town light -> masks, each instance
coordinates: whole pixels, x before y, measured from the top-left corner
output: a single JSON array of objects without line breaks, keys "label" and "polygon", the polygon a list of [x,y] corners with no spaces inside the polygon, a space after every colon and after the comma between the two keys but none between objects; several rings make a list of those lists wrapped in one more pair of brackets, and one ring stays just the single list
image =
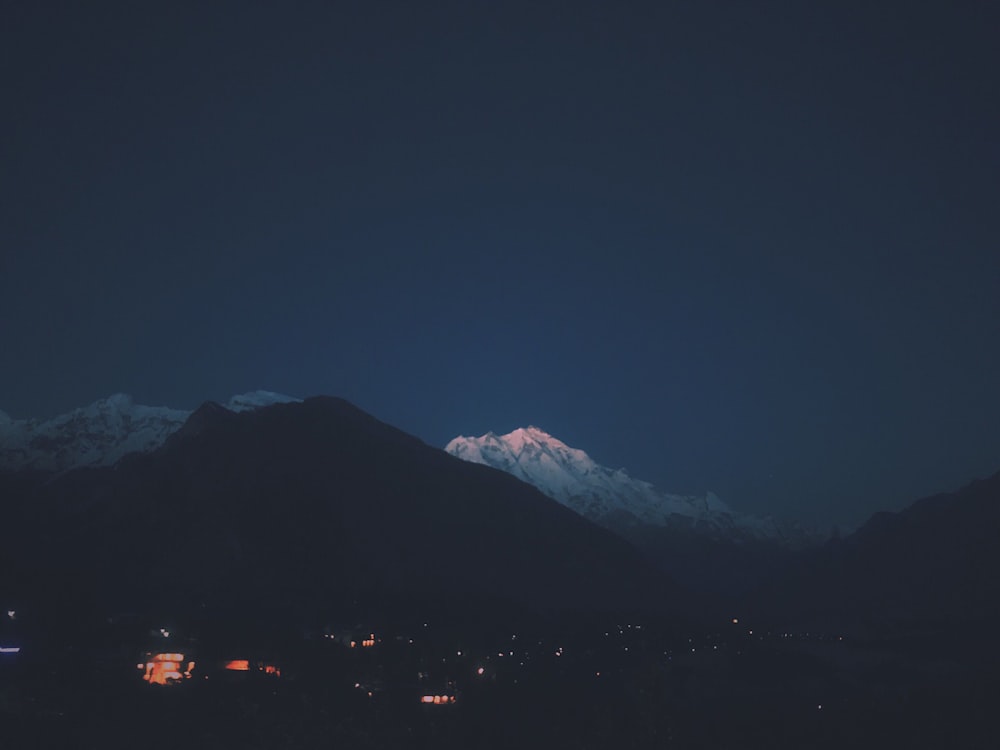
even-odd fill
[{"label": "town light", "polygon": [[191,672],[194,668],[194,662],[190,661],[185,672],[181,672],[181,664],[184,660],[184,655],[179,653],[160,653],[151,656],[149,662],[136,664],[138,669],[146,668],[142,678],[150,684],[166,685],[191,676]]}]

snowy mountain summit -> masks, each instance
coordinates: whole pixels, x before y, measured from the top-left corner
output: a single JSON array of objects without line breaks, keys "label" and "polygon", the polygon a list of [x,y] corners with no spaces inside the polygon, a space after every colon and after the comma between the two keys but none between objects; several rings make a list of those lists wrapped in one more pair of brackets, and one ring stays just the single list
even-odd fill
[{"label": "snowy mountain summit", "polygon": [[[47,420],[31,419],[15,420],[0,411],[0,472],[27,469],[43,471],[61,471],[83,466],[111,466],[128,453],[152,451],[161,446],[169,436],[181,427],[190,415],[191,411],[135,404],[129,395],[116,394],[89,405]],[[231,397],[224,407],[235,412],[258,408],[276,403],[292,402],[300,399],[266,391],[256,391]]]},{"label": "snowy mountain summit", "polygon": [[773,520],[735,513],[711,491],[702,497],[671,494],[660,490],[649,483],[629,476],[624,469],[611,469],[598,464],[583,450],[572,448],[537,427],[530,426],[499,436],[491,431],[480,437],[456,437],[444,449],[458,458],[503,470],[536,487],[545,494],[590,520],[605,526],[618,529],[639,524],[692,530],[723,538],[742,538],[779,541],[785,535]]}]

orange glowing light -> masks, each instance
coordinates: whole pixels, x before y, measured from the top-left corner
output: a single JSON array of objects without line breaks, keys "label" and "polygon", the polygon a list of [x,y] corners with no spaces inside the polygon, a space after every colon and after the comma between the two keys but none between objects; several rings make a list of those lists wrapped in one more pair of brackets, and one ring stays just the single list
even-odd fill
[{"label": "orange glowing light", "polygon": [[[144,664],[137,664],[138,668],[145,668],[142,679],[152,684],[166,685],[181,680],[180,663],[184,658],[183,654],[173,653],[152,654],[149,661]],[[190,671],[193,667],[193,662],[191,662],[186,676],[190,676]]]},{"label": "orange glowing light", "polygon": [[225,663],[225,669],[231,671],[249,671],[249,661],[245,659],[240,660],[231,660]]}]

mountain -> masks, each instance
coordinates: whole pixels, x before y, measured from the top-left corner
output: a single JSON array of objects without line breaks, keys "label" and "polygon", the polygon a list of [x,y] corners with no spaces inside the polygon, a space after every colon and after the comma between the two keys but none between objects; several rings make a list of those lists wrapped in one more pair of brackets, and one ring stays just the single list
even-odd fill
[{"label": "mountain", "polygon": [[735,512],[711,491],[702,496],[685,496],[665,492],[644,481],[633,478],[623,469],[611,469],[595,462],[585,451],[570,447],[537,427],[526,427],[499,436],[491,432],[478,438],[458,437],[449,442],[445,451],[464,460],[500,469],[538,488],[541,492],[588,519],[620,535],[641,550],[652,564],[693,590],[728,601],[744,596],[789,564],[795,552],[819,544],[824,537],[809,529]]},{"label": "mountain", "polygon": [[505,473],[456,459],[338,399],[321,397],[236,411],[209,402],[198,409],[154,451],[126,456],[115,465],[81,468],[4,493],[6,523],[0,529],[0,548],[33,576],[20,584],[37,600],[66,602],[66,607],[199,612],[253,610],[252,618],[295,618],[307,611],[332,610],[357,597],[380,597],[387,600],[498,601],[536,609],[621,609],[662,611],[684,609],[687,598],[680,589],[650,567],[631,546]]},{"label": "mountain", "polygon": [[783,576],[773,578],[753,596],[754,607],[767,615],[797,620],[803,628],[838,628],[848,632],[883,633],[948,631],[952,635],[978,628],[992,631],[1000,614],[1000,545],[996,544],[1000,521],[1000,472],[956,491],[925,498],[897,513],[879,512],[854,533],[801,556],[797,565]]},{"label": "mountain", "polygon": [[[189,418],[192,412],[164,407],[154,407],[135,404],[129,395],[116,394],[90,405],[47,420],[28,419],[16,421],[0,411],[0,471],[30,470],[43,471],[60,471],[83,466],[111,466],[128,453],[147,452],[156,449]],[[232,397],[224,406],[231,411],[243,411],[277,403],[297,401],[291,397],[266,391],[257,391]]]},{"label": "mountain", "polygon": [[617,528],[639,525],[688,530],[713,538],[797,543],[802,541],[802,533],[793,528],[783,528],[769,518],[762,518],[736,513],[711,491],[700,497],[671,494],[658,489],[648,482],[633,478],[623,469],[614,470],[598,464],[583,450],[572,448],[537,427],[530,426],[499,436],[491,432],[479,437],[457,437],[448,443],[444,450],[458,458],[503,470],[536,487],[545,494],[585,517],[602,525]]}]

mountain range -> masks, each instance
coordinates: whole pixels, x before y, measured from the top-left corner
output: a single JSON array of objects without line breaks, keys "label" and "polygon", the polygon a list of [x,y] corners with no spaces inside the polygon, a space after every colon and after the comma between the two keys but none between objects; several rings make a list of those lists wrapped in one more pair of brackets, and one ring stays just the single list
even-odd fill
[{"label": "mountain range", "polygon": [[60,602],[72,610],[202,612],[254,612],[251,618],[306,616],[352,600],[443,602],[442,606],[507,611],[512,607],[546,612],[588,609],[667,612],[688,610],[689,597],[624,541],[504,473],[462,461],[380,421],[341,399],[319,397],[238,410],[209,402],[198,408],[154,450],[126,455],[110,467],[99,463],[56,474],[13,472],[0,474],[4,519],[0,541],[7,563],[0,571],[0,593],[38,602]]},{"label": "mountain range", "polygon": [[736,513],[712,493],[697,497],[670,494],[595,461],[536,427],[451,441],[444,452],[375,419],[343,400],[324,397],[301,400],[268,392],[255,392],[187,411],[137,405],[120,395],[50,420],[14,420],[0,414],[0,593],[56,600],[88,595],[106,604],[145,606],[165,599],[191,609],[256,601],[277,609],[359,595],[494,599],[534,608],[601,606],[694,611],[692,590],[765,619],[800,622],[806,627],[874,632],[956,624],[980,627],[1000,615],[1000,554],[994,538],[1000,525],[1000,473],[953,493],[922,499],[900,513],[877,513],[853,534],[809,545],[771,521]]},{"label": "mountain range", "polygon": [[[695,590],[729,594],[747,589],[767,573],[792,547],[805,545],[809,538],[792,527],[781,527],[772,520],[736,513],[711,492],[699,498],[667,493],[629,475],[623,469],[611,470],[596,463],[582,450],[572,448],[538,428],[529,426],[499,437],[491,433],[479,438],[457,437],[446,446],[446,452],[469,463],[482,464],[516,477],[580,516],[614,532],[638,548],[653,566]],[[136,404],[129,396],[118,394],[49,420],[14,420],[0,415],[0,471],[66,472],[74,469],[116,466],[124,457],[156,453],[177,433],[191,433],[205,416],[204,409],[195,412]],[[232,397],[226,403],[212,406],[220,415],[258,410],[277,404],[298,403],[300,399],[268,391],[257,391]]]},{"label": "mountain range", "polygon": [[[444,449],[460,459],[498,468],[532,485],[575,512],[603,526],[619,530],[638,525],[686,530],[715,539],[774,542],[788,546],[802,546],[817,540],[816,535],[790,524],[778,524],[772,519],[736,513],[711,491],[700,497],[671,494],[630,476],[624,469],[613,470],[595,463],[584,451],[571,447],[536,427],[526,427],[498,436],[491,432],[478,438],[457,436]],[[14,420],[0,411],[0,471],[29,470],[53,472],[88,466],[110,466],[129,453],[147,453],[157,449],[192,416],[190,411],[137,404],[126,394],[117,394],[48,420],[30,419]],[[256,391],[231,397],[222,407],[236,413],[300,399],[268,391]]]}]

